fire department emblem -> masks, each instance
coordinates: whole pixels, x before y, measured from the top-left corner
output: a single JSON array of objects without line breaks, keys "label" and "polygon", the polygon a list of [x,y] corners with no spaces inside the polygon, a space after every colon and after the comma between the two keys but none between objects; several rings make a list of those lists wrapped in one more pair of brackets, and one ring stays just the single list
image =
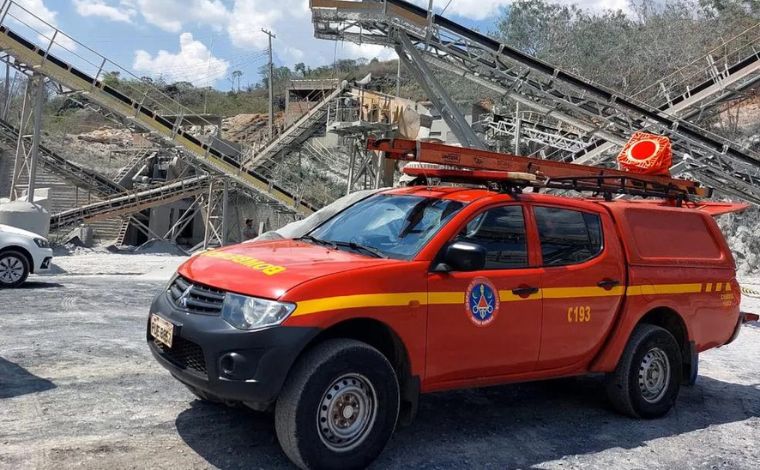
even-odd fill
[{"label": "fire department emblem", "polygon": [[494,319],[499,309],[498,292],[492,283],[486,278],[476,278],[471,283],[466,292],[466,308],[471,320],[478,326],[485,326],[491,323]]}]

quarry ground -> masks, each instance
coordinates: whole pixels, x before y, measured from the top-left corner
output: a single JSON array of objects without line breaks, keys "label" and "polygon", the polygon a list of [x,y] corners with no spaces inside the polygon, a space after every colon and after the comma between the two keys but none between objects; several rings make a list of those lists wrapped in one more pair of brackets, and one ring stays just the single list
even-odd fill
[{"label": "quarry ground", "polygon": [[[92,254],[57,258],[58,275],[33,277],[23,289],[0,291],[0,468],[270,468],[290,468],[276,441],[271,415],[201,403],[152,359],[143,338],[148,305],[183,258],[165,256]],[[746,326],[736,343],[701,355],[700,376],[696,386],[682,389],[676,408],[662,420],[638,421],[617,415],[609,409],[598,378],[582,378],[433,394],[422,397],[416,422],[398,431],[374,468],[570,468],[755,469],[760,461],[760,326]],[[760,312],[760,301],[749,300],[745,307]]]}]

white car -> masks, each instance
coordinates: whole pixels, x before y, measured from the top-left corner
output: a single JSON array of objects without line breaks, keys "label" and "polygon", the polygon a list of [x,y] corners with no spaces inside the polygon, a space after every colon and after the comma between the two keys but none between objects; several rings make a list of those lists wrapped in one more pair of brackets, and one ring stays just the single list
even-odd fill
[{"label": "white car", "polygon": [[19,286],[25,281],[30,273],[37,273],[50,269],[53,256],[48,240],[34,233],[11,226],[0,224],[0,289]]}]

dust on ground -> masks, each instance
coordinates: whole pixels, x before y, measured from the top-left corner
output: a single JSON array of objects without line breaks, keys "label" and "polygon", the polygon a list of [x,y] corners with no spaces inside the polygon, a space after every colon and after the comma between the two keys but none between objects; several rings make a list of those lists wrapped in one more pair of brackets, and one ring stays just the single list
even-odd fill
[{"label": "dust on ground", "polygon": [[[271,415],[199,402],[152,359],[144,339],[149,302],[163,287],[182,257],[93,253],[55,259],[66,274],[45,277],[33,276],[25,288],[0,292],[3,307],[0,317],[0,468],[222,468],[291,468],[276,442]],[[418,417],[412,425],[399,430],[373,468],[565,468],[755,469],[760,455],[760,327],[748,325],[734,344],[702,354],[698,385],[683,389],[675,409],[662,420],[639,421],[612,413],[597,378],[568,379],[426,395],[421,399]],[[745,308],[760,312],[760,299],[747,299]],[[760,285],[760,279],[748,279],[750,285]]]}]

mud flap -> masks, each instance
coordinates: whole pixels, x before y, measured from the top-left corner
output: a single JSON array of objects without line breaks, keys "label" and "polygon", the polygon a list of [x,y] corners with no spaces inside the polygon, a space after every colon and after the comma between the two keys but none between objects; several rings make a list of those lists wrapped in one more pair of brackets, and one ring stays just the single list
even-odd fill
[{"label": "mud flap", "polygon": [[418,376],[412,376],[407,379],[401,388],[401,400],[400,407],[399,424],[404,427],[411,425],[417,413],[419,397],[420,395],[420,380]]},{"label": "mud flap", "polygon": [[698,353],[694,341],[689,341],[688,346],[688,351],[684,354],[683,377],[682,385],[686,386],[691,386],[695,385],[698,375]]}]

